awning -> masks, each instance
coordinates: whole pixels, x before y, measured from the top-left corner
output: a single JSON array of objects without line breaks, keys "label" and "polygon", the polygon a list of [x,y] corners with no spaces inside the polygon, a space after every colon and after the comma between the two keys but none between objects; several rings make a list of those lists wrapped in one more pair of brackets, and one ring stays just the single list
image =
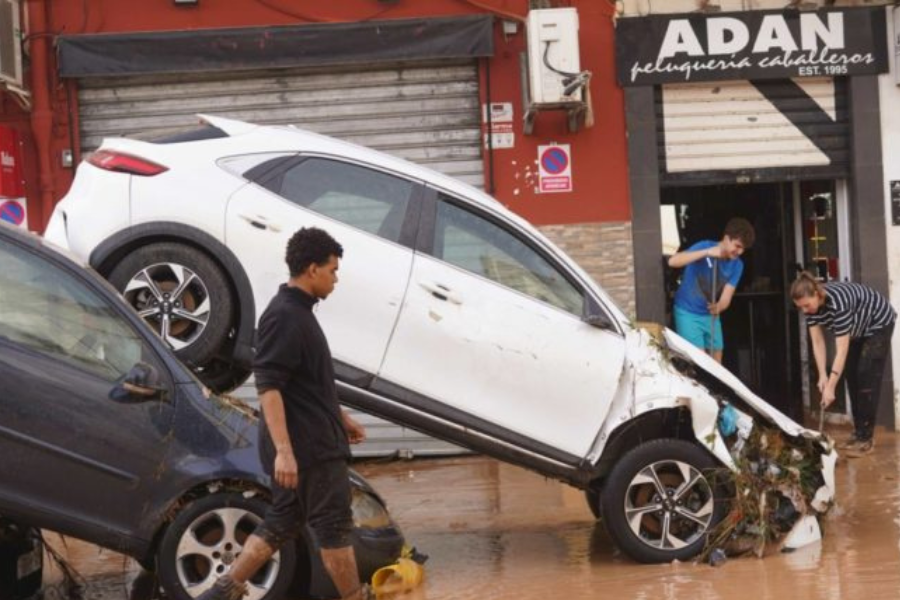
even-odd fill
[{"label": "awning", "polygon": [[61,36],[57,39],[60,75],[71,78],[216,71],[345,65],[350,64],[486,57],[493,54],[492,17],[485,15],[455,17],[390,20],[311,25],[192,30]]}]

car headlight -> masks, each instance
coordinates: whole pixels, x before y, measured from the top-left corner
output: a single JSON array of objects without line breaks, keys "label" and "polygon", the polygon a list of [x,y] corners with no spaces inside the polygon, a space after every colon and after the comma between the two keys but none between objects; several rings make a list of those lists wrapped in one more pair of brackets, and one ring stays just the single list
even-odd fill
[{"label": "car headlight", "polygon": [[393,522],[386,508],[381,502],[371,495],[361,490],[354,488],[352,492],[352,510],[354,526],[359,528],[375,529],[393,526]]}]

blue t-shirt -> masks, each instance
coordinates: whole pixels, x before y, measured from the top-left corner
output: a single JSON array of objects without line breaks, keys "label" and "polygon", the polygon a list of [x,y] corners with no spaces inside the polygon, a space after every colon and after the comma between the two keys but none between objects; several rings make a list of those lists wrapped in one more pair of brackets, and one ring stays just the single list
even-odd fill
[{"label": "blue t-shirt", "polygon": [[[714,266],[717,267],[715,299],[720,298],[725,285],[729,284],[736,288],[740,280],[743,270],[743,263],[739,258],[726,260],[707,257],[701,259],[689,264],[684,269],[681,283],[676,293],[674,302],[675,306],[692,313],[704,315],[709,315],[707,306],[712,300],[711,292]],[[702,250],[716,246],[718,241],[704,240],[696,243],[690,247],[688,251]]]}]

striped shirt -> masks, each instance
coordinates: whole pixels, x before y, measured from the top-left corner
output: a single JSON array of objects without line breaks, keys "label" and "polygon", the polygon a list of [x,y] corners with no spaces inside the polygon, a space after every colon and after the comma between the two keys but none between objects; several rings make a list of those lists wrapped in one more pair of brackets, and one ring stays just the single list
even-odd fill
[{"label": "striped shirt", "polygon": [[873,289],[861,284],[849,282],[833,282],[825,284],[826,296],[824,303],[815,314],[806,315],[807,326],[822,326],[834,332],[836,336],[850,335],[851,339],[865,338],[894,323],[896,314],[885,297]]}]

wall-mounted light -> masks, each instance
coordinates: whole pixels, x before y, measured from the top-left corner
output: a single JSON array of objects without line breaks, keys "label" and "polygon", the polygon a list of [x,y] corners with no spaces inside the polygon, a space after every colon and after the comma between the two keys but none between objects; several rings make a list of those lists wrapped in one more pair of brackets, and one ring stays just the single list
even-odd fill
[{"label": "wall-mounted light", "polygon": [[197,5],[199,0],[174,0],[174,4],[177,5]]}]

